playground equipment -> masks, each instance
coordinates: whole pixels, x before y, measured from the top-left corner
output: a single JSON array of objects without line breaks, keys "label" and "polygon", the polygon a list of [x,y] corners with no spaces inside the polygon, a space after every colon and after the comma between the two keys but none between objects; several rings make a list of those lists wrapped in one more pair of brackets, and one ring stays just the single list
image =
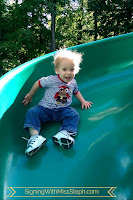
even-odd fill
[{"label": "playground equipment", "polygon": [[[133,200],[132,190],[133,192],[133,33],[127,34],[69,48],[84,53],[83,60],[79,74],[75,77],[77,81],[79,88],[85,98],[93,102],[93,106],[88,110],[82,110],[80,103],[74,96],[72,106],[76,108],[80,115],[80,121],[74,147],[68,150],[56,146],[52,141],[52,136],[57,133],[60,126],[57,122],[43,124],[41,134],[48,139],[43,148],[32,157],[27,157],[24,153],[27,143],[22,138],[22,136],[28,137],[28,134],[23,130],[23,126],[27,109],[37,104],[43,95],[41,88],[34,97],[32,102],[26,107],[22,106],[22,101],[34,82],[43,76],[47,76],[54,73],[54,69],[52,64],[54,52],[32,60],[12,70],[0,78],[0,138],[0,200],[15,199],[43,199],[43,197],[50,199],[74,199],[108,199],[107,197],[111,197],[116,200]],[[43,194],[47,189],[47,193]]]}]

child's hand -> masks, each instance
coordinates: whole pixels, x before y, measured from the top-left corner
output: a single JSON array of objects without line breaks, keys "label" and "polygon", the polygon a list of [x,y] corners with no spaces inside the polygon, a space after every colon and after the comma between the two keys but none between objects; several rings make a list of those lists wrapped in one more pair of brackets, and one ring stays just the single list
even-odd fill
[{"label": "child's hand", "polygon": [[27,106],[32,100],[32,96],[28,93],[24,98],[23,102],[21,102],[25,105],[23,106]]},{"label": "child's hand", "polygon": [[82,109],[84,109],[84,106],[86,110],[90,108],[91,107],[93,103],[89,101],[83,101],[82,104]]}]

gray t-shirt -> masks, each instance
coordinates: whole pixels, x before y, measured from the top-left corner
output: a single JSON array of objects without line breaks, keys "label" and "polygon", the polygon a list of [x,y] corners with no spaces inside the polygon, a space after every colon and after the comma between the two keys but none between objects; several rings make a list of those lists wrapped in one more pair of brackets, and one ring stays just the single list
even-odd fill
[{"label": "gray t-shirt", "polygon": [[72,102],[72,95],[78,93],[78,87],[75,79],[72,79],[70,82],[66,83],[62,81],[58,75],[51,75],[47,77],[43,77],[38,81],[41,88],[45,88],[45,91],[44,96],[40,102],[39,101],[39,105],[40,105],[47,108],[60,108],[69,106]]}]

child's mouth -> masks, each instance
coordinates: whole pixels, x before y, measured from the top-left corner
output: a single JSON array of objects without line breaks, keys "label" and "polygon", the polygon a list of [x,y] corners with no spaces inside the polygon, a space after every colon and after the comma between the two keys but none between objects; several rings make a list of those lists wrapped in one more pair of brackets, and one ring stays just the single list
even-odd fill
[{"label": "child's mouth", "polygon": [[71,77],[65,77],[67,81],[70,81],[71,79]]}]

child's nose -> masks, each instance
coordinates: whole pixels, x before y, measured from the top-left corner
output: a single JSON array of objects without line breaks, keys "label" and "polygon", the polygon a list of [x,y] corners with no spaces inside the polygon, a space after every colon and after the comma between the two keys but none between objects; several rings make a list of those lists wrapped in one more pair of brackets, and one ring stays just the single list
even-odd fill
[{"label": "child's nose", "polygon": [[70,74],[72,72],[68,71],[67,70],[67,74]]}]

